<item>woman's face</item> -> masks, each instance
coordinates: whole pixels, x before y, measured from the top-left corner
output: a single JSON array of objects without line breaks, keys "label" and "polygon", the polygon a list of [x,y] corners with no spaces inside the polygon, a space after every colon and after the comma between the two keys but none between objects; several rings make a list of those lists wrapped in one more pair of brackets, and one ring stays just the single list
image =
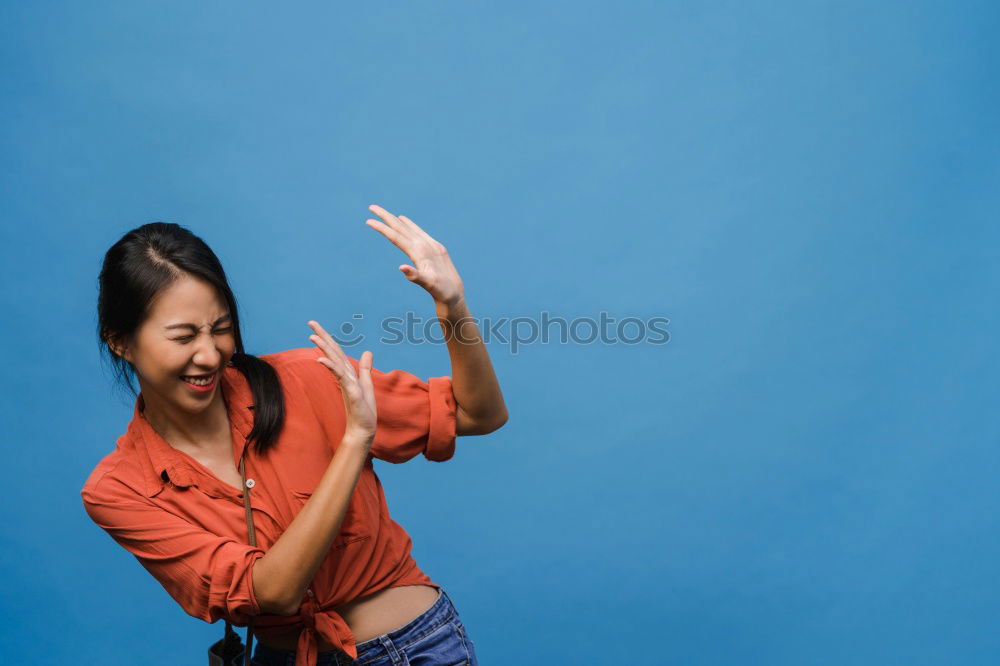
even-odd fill
[{"label": "woman's face", "polygon": [[[235,351],[235,342],[228,308],[213,286],[197,278],[184,276],[159,293],[152,302],[149,316],[136,333],[134,344],[124,352],[124,356],[135,368],[146,408],[153,404],[155,411],[200,413],[219,398],[219,377]],[[193,380],[202,383],[209,379],[207,386],[192,386],[191,376],[202,378]]]}]

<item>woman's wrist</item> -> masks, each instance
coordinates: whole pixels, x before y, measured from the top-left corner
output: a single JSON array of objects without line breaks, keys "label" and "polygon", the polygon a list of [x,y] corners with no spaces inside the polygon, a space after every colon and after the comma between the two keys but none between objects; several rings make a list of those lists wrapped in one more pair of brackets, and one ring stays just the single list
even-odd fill
[{"label": "woman's wrist", "polygon": [[366,450],[370,448],[374,438],[374,434],[354,431],[346,431],[343,436],[341,442],[341,446],[345,446],[357,448],[361,448]]}]

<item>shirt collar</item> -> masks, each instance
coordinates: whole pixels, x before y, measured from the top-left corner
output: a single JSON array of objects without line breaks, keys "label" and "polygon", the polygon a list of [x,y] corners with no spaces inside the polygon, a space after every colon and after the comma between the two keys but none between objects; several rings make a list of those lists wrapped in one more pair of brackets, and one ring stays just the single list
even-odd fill
[{"label": "shirt collar", "polygon": [[[128,427],[128,433],[132,438],[144,473],[147,497],[153,497],[161,491],[168,480],[177,487],[186,487],[197,484],[195,472],[186,456],[169,445],[152,427],[143,414],[144,400],[141,391],[136,399],[132,419]],[[231,426],[243,436],[244,444],[253,426],[253,396],[247,379],[236,367],[227,365],[223,370],[220,387],[226,402]]]}]

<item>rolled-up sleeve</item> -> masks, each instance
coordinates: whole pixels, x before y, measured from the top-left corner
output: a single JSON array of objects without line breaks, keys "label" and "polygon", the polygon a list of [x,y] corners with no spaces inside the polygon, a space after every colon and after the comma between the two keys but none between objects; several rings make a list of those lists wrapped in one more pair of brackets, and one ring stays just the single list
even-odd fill
[{"label": "rolled-up sleeve", "polygon": [[[450,377],[434,377],[425,382],[413,374],[398,369],[385,373],[372,368],[372,378],[376,401],[377,418],[376,431],[371,450],[372,456],[391,463],[403,463],[422,453],[429,461],[442,462],[449,460],[455,454],[456,434],[456,404]],[[350,359],[356,370],[359,362],[355,359]]]},{"label": "rolled-up sleeve", "polygon": [[[432,377],[425,381],[410,373],[397,369],[386,373],[372,368],[371,375],[375,394],[377,415],[376,430],[371,449],[372,456],[391,463],[403,463],[422,453],[428,460],[439,462],[447,461],[454,455],[456,442],[456,415],[457,405],[453,390],[451,377]],[[303,356],[300,370],[308,373],[307,383],[314,401],[321,409],[344,417],[344,405],[339,383],[331,371],[316,360],[323,353],[313,349],[311,353]],[[359,366],[359,360],[348,356],[356,373]]]},{"label": "rolled-up sleeve", "polygon": [[246,626],[250,616],[260,615],[261,610],[253,592],[252,570],[255,562],[265,554],[264,550],[240,543],[232,537],[220,536],[199,527],[155,505],[146,498],[111,480],[105,479],[93,487],[80,490],[84,506],[91,519],[137,559],[160,583],[168,593],[190,615],[210,623],[224,617],[238,626]]},{"label": "rolled-up sleeve", "polygon": [[452,457],[455,449],[456,435],[456,413],[457,405],[453,391],[451,377],[429,378],[428,385],[429,415],[429,424],[428,443],[425,454],[427,458],[436,461],[443,461]]}]

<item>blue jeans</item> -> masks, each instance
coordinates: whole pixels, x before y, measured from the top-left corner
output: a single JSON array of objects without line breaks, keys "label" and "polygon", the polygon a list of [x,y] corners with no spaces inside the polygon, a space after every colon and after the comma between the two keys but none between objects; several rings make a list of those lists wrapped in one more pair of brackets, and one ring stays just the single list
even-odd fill
[{"label": "blue jeans", "polygon": [[[468,636],[456,609],[447,593],[441,588],[437,601],[428,609],[403,626],[356,645],[358,656],[357,661],[338,649],[318,653],[317,666],[478,666],[473,642]],[[252,666],[295,666],[295,651],[270,648],[258,643],[254,647]]]}]

